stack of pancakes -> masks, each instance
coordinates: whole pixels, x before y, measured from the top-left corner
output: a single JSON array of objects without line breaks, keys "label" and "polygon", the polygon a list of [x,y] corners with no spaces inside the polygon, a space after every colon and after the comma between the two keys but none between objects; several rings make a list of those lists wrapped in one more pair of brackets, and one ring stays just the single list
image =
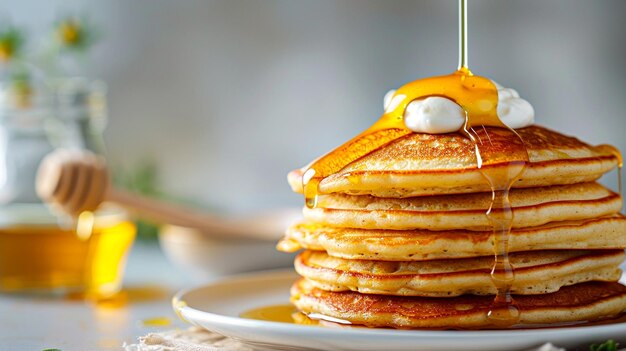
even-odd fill
[{"label": "stack of pancakes", "polygon": [[[373,327],[416,328],[491,328],[495,325],[487,316],[497,291],[491,279],[491,270],[494,263],[494,234],[486,213],[491,203],[491,189],[478,170],[474,146],[470,140],[457,133],[435,135],[412,133],[358,159],[320,182],[318,206],[304,209],[304,220],[291,226],[278,247],[285,252],[304,248],[295,261],[295,269],[303,277],[292,286],[292,301],[302,313],[321,315]],[[626,287],[618,283],[626,242],[626,218],[620,213],[622,197],[594,181],[618,165],[618,158],[610,147],[592,147],[578,140],[538,126],[531,126],[517,131],[526,145],[530,161],[521,179],[509,191],[514,217],[509,240],[510,260],[516,274],[510,290],[520,314],[518,325],[585,322],[616,317],[626,310]],[[507,136],[489,129],[491,152],[507,153]],[[294,191],[302,193],[302,169],[289,173],[289,181]]]}]

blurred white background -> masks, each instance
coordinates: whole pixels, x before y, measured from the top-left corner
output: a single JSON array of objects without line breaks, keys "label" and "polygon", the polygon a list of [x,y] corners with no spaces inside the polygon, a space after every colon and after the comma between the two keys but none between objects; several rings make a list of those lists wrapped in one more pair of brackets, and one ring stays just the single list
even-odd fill
[{"label": "blurred white background", "polygon": [[[11,0],[0,3],[0,18],[28,28],[31,35],[45,31],[54,20],[65,14],[87,15],[105,35],[93,52],[88,76],[102,79],[108,84],[110,121],[106,136],[111,163],[128,166],[149,158],[157,161],[160,183],[164,191],[230,210],[242,210],[300,204],[301,198],[291,193],[284,177],[289,170],[303,165],[371,125],[382,113],[382,98],[386,91],[413,79],[452,72],[457,66],[457,0],[406,1],[364,0],[321,1],[265,0],[177,1],[155,0],[117,0],[95,1],[59,0]],[[535,106],[537,122],[593,143],[612,143],[626,152],[626,0],[470,0],[469,5],[470,66],[474,72],[516,89]],[[616,175],[608,176],[605,183],[616,187]]]}]

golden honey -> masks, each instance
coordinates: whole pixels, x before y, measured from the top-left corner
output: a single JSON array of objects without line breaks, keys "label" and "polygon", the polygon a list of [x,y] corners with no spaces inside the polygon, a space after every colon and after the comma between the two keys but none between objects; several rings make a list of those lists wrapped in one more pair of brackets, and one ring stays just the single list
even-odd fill
[{"label": "golden honey", "polygon": [[599,145],[595,147],[599,150],[603,150],[607,151],[612,154],[617,158],[618,162],[618,171],[617,175],[618,181],[618,188],[620,196],[623,196],[622,181],[623,156],[622,155],[620,151],[615,147],[611,145],[605,144],[601,145]]},{"label": "golden honey", "polygon": [[150,318],[142,320],[141,324],[146,327],[167,327],[171,325],[172,323],[171,319],[167,317],[153,317],[155,318]]},{"label": "golden honey", "polygon": [[102,297],[110,296],[118,292],[120,288],[127,254],[135,236],[135,225],[119,216],[99,219],[97,214],[92,233],[88,237],[80,236],[72,229],[64,229],[56,225],[17,225],[0,228],[0,292],[51,292],[68,293],[73,292],[84,293],[89,296]]},{"label": "golden honey", "polygon": [[266,321],[276,322],[291,323],[295,323],[293,315],[299,311],[292,305],[290,304],[283,304],[277,305],[264,306],[257,308],[251,309],[243,312],[240,316],[243,318]]}]

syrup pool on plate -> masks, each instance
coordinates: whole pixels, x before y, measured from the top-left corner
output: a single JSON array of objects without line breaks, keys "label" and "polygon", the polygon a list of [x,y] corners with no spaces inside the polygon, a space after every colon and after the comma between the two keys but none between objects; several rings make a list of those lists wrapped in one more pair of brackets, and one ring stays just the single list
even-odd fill
[{"label": "syrup pool on plate", "polygon": [[[265,306],[248,310],[239,315],[243,318],[263,321],[315,326],[338,328],[368,328],[365,326],[352,324],[351,322],[319,314],[311,314],[307,315],[298,311],[292,304],[275,305]],[[534,325],[502,325],[494,324],[492,329],[510,329],[521,330],[549,328],[598,326],[626,322],[626,313],[620,316],[592,322],[585,322],[585,321],[569,323],[542,324]],[[419,328],[419,330],[446,330],[442,328]]]},{"label": "syrup pool on plate", "polygon": [[293,316],[294,313],[298,313],[298,311],[293,305],[289,304],[283,304],[279,305],[275,305],[265,306],[248,310],[239,315],[243,318],[267,321],[289,323],[295,323]]}]

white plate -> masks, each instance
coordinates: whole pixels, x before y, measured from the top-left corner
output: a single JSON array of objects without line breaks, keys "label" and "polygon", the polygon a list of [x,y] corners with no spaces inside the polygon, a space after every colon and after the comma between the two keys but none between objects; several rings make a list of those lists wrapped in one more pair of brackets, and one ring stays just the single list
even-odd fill
[{"label": "white plate", "polygon": [[242,312],[259,307],[288,303],[290,286],[298,277],[292,270],[284,271],[265,272],[220,280],[198,288],[182,291],[175,296],[173,302],[175,310],[186,320],[195,325],[241,341],[259,350],[324,350],[328,351],[349,350],[360,351],[403,350],[411,351],[464,350],[488,351],[493,350],[523,350],[550,342],[561,347],[574,348],[581,345],[613,339],[626,343],[626,323],[585,327],[526,330],[491,331],[435,331],[378,329],[358,328],[338,329],[245,319],[239,317]]}]

